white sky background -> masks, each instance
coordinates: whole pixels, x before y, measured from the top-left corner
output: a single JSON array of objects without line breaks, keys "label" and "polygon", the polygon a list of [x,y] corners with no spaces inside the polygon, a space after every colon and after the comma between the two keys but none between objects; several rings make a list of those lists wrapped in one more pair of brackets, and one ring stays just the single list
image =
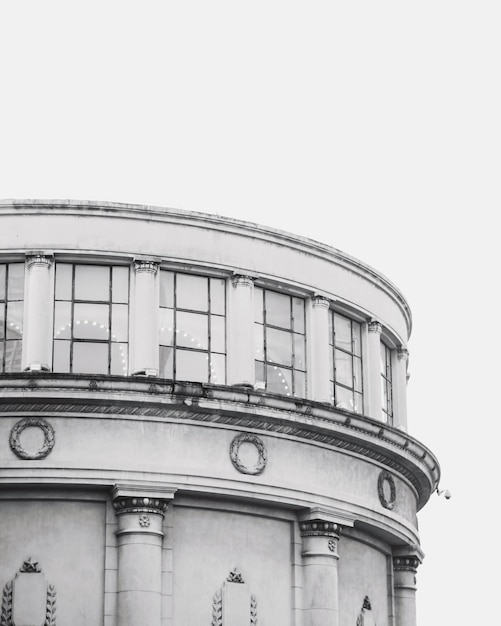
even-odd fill
[{"label": "white sky background", "polygon": [[421,538],[426,558],[418,573],[418,625],[491,623],[499,592],[498,567],[500,556],[498,527],[499,381],[499,224],[501,145],[501,5],[494,1],[291,1],[77,2],[0,2],[0,197],[106,200],[160,205],[209,212],[272,226],[322,241],[361,259],[389,277],[407,296],[414,314],[414,330],[410,341],[409,430],[439,457],[442,467],[441,487],[452,490],[451,501],[434,495],[420,515]]}]

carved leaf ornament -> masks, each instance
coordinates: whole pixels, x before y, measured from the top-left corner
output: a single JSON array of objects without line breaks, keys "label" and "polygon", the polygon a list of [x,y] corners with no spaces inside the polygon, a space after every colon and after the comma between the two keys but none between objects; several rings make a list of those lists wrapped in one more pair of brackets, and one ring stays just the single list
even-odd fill
[{"label": "carved leaf ornament", "polygon": [[[230,456],[232,463],[237,470],[242,473],[252,475],[257,475],[263,472],[267,461],[267,456],[265,447],[261,439],[257,436],[251,433],[242,433],[233,438],[230,447]],[[242,461],[239,454],[240,447],[244,443],[249,443],[254,445],[258,453],[258,460],[254,467],[247,467]]]},{"label": "carved leaf ornament", "polygon": [[[53,427],[45,420],[41,418],[25,418],[18,421],[12,428],[9,441],[11,449],[19,458],[29,460],[37,460],[47,457],[52,450],[55,444],[55,433]],[[35,427],[41,429],[44,439],[42,447],[37,451],[32,453],[26,450],[22,445],[20,439],[21,434],[25,429]]]}]

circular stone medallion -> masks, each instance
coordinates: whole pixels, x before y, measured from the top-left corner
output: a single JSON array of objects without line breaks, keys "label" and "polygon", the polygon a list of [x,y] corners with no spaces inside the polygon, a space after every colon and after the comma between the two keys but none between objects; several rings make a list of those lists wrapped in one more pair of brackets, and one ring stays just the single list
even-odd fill
[{"label": "circular stone medallion", "polygon": [[[245,474],[256,475],[261,473],[264,469],[266,465],[266,450],[263,443],[260,438],[253,434],[249,433],[243,433],[235,436],[230,445],[230,457],[233,465],[238,471]],[[248,447],[254,448],[254,450],[246,450],[244,455],[244,447],[241,451],[242,444],[250,444]]]},{"label": "circular stone medallion", "polygon": [[[11,430],[9,442],[13,452],[21,459],[34,460],[45,458],[53,449],[55,442],[55,433],[53,428],[46,420],[39,418],[24,418],[16,423]],[[27,429],[40,429],[43,440],[41,447],[39,447],[35,437],[22,437],[23,432]],[[22,439],[25,440],[23,445]]]}]

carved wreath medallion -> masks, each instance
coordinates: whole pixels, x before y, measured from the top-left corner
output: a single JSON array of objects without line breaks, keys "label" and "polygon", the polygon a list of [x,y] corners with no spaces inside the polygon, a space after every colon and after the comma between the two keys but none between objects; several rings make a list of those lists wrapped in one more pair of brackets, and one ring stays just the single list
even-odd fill
[{"label": "carved wreath medallion", "polygon": [[[387,509],[392,510],[394,507],[396,499],[396,489],[395,482],[392,475],[388,471],[383,470],[379,475],[378,480],[378,493],[380,502],[383,507]],[[389,486],[390,493],[389,499],[385,492],[385,483]]]},{"label": "carved wreath medallion", "polygon": [[[35,460],[47,457],[53,449],[55,442],[55,433],[53,427],[45,420],[41,418],[24,418],[17,422],[12,428],[9,441],[12,450],[20,459]],[[25,429],[33,427],[41,428],[44,438],[43,446],[36,452],[29,452],[21,445],[20,436]]]},{"label": "carved wreath medallion", "polygon": [[[233,438],[230,447],[230,457],[233,465],[238,471],[245,474],[256,475],[262,473],[266,465],[267,459],[266,449],[261,439],[255,435],[250,433],[242,433]],[[254,467],[247,467],[241,460],[239,454],[240,446],[244,443],[251,443],[256,447],[258,454],[258,460]]]}]

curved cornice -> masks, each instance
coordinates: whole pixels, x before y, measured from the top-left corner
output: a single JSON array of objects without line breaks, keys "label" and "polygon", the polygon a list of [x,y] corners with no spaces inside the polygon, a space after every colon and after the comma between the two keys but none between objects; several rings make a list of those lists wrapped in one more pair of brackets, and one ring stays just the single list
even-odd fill
[{"label": "curved cornice", "polygon": [[237,232],[242,236],[275,242],[336,263],[367,279],[391,297],[397,303],[405,318],[409,337],[412,329],[412,316],[410,308],[402,292],[385,276],[368,265],[338,249],[308,238],[277,229],[237,219],[207,213],[147,205],[107,202],[68,200],[15,200],[0,200],[0,215],[17,214],[21,212],[31,214],[70,215],[101,214],[105,217],[118,217],[132,219],[201,226],[205,229],[227,232]]},{"label": "curved cornice", "polygon": [[435,456],[418,441],[399,430],[371,419],[331,408],[323,404],[271,395],[260,392],[190,383],[166,384],[163,379],[133,380],[128,378],[86,377],[43,373],[35,375],[5,375],[0,378],[0,414],[61,414],[133,416],[171,421],[226,425],[237,428],[278,435],[359,455],[390,469],[411,484],[416,492],[418,510],[424,505],[439,482],[440,468]]}]

